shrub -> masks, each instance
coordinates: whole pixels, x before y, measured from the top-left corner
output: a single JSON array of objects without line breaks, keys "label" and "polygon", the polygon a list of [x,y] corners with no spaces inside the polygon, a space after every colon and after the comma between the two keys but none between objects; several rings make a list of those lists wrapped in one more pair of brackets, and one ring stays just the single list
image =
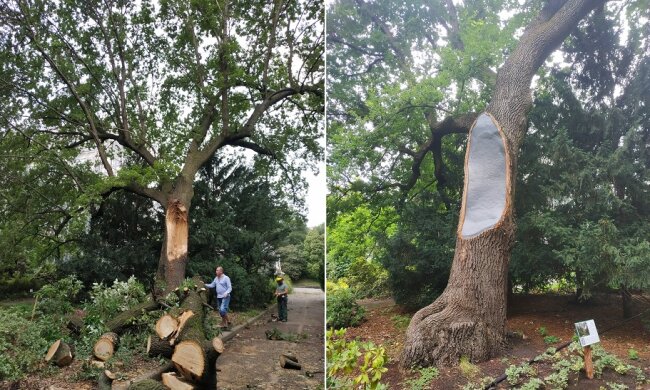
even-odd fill
[{"label": "shrub", "polygon": [[[344,337],[347,329],[340,329],[326,331],[327,343],[326,351],[327,363],[327,388],[339,389],[355,388],[359,386],[364,389],[385,389],[386,387],[380,383],[381,377],[388,370],[384,366],[387,361],[387,356],[385,348],[380,345],[378,346],[371,342],[361,343],[355,340],[351,341],[346,341]],[[358,375],[351,380],[349,377],[358,367]],[[363,355],[363,364],[359,366],[358,361]]]},{"label": "shrub", "polygon": [[359,325],[364,320],[365,314],[365,310],[356,303],[355,298],[350,289],[337,289],[327,293],[327,327],[336,329]]},{"label": "shrub", "polygon": [[363,259],[358,259],[351,264],[346,277],[355,295],[359,298],[388,296],[390,292],[388,282],[388,273],[385,268],[376,262],[370,261]]},{"label": "shrub", "polygon": [[56,314],[63,315],[69,313],[73,308],[72,304],[76,299],[83,286],[82,282],[75,277],[75,274],[67,277],[60,279],[53,283],[44,285],[36,294],[36,298],[38,301],[38,308],[41,313],[48,314]]},{"label": "shrub", "polygon": [[139,303],[144,301],[146,294],[144,286],[132,276],[126,281],[120,281],[116,279],[111,287],[106,286],[102,283],[93,283],[90,294],[90,300],[86,303],[85,308],[88,316],[95,316],[100,318],[105,322],[117,314],[127,310]]},{"label": "shrub", "polygon": [[7,308],[0,308],[0,380],[18,380],[30,373],[41,369],[40,365],[50,345],[58,339],[63,337],[59,327],[53,325],[54,320],[53,316],[42,316],[33,321],[28,320],[31,314],[29,309],[25,307],[11,307]]}]

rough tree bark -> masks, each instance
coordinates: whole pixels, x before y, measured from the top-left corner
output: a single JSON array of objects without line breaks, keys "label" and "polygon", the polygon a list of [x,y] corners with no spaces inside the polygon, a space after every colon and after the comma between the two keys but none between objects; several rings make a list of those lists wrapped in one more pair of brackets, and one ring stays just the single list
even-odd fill
[{"label": "rough tree bark", "polygon": [[[445,364],[456,364],[463,355],[474,361],[484,361],[500,353],[506,343],[506,325],[507,271],[516,227],[513,213],[514,193],[518,152],[527,128],[527,113],[532,105],[530,85],[533,76],[546,59],[590,11],[604,4],[605,0],[551,0],[526,29],[517,47],[498,72],[493,96],[486,110],[496,123],[504,143],[505,163],[503,167],[505,178],[505,201],[501,215],[497,222],[474,235],[464,235],[462,231],[468,195],[464,193],[453,262],[447,287],[438,299],[415,314],[407,330],[405,346],[401,358],[401,366],[406,367]],[[464,188],[468,190],[467,174]],[[468,194],[475,198],[482,194]]]}]

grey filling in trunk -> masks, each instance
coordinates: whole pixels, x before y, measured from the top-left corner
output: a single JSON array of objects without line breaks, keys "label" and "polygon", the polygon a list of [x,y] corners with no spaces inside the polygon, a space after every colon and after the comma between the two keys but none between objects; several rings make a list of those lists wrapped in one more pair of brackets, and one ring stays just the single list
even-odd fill
[{"label": "grey filling in trunk", "polygon": [[463,238],[474,236],[495,225],[501,217],[506,204],[506,160],[504,142],[496,125],[486,113],[480,115],[471,131],[468,144],[469,150],[467,177],[467,182],[465,198],[465,211],[461,234]]}]

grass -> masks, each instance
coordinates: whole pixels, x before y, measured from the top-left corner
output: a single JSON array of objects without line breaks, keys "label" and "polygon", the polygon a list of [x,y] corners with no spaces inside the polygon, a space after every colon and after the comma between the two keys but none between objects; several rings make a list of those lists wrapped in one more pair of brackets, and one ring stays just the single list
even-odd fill
[{"label": "grass", "polygon": [[396,329],[401,330],[405,330],[408,326],[410,322],[411,318],[410,316],[406,315],[399,315],[399,314],[391,317],[391,319]]},{"label": "grass", "polygon": [[459,365],[459,369],[464,377],[469,378],[473,378],[477,376],[480,372],[480,368],[476,365],[470,362],[468,357],[464,356],[460,359]]},{"label": "grass", "polygon": [[293,287],[314,288],[319,288],[320,290],[320,285],[318,281],[317,280],[309,279],[300,279],[300,280],[293,282]]}]

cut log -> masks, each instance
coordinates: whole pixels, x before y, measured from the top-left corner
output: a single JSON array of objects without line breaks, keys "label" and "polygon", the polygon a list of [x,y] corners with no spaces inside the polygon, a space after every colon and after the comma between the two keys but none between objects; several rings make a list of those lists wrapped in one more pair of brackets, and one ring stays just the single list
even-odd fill
[{"label": "cut log", "polygon": [[212,342],[207,342],[201,343],[195,340],[185,340],[177,345],[172,356],[172,360],[179,374],[184,378],[193,382],[204,384],[210,384],[214,379],[215,373],[214,369],[216,360],[219,355],[212,345]]},{"label": "cut log", "polygon": [[84,326],[84,322],[82,312],[76,312],[71,314],[66,317],[67,321],[66,326],[74,335],[79,335]]},{"label": "cut log", "polygon": [[[194,316],[195,311],[191,310],[187,310],[182,313],[178,318],[178,326],[175,332],[171,336],[169,340],[170,345],[174,345],[176,341],[181,334],[188,320]],[[198,309],[201,310],[203,309]]]},{"label": "cut log", "polygon": [[128,388],[128,390],[166,390],[164,385],[162,383],[152,379],[147,379],[131,384]]},{"label": "cut log", "polygon": [[213,348],[219,355],[222,354],[225,348],[224,344],[221,338],[217,337],[214,337],[212,340],[212,346]]},{"label": "cut log", "polygon": [[72,350],[68,344],[59,339],[49,348],[46,354],[45,359],[46,362],[52,362],[59,367],[63,367],[69,365],[72,361],[74,356]]},{"label": "cut log", "polygon": [[193,390],[197,388],[190,383],[186,382],[175,373],[164,373],[162,376],[162,381],[165,386],[171,390]]},{"label": "cut log", "polygon": [[155,335],[151,335],[153,336],[149,336],[147,343],[147,353],[149,357],[162,356],[169,359],[173,353],[173,348],[167,340],[163,340]]},{"label": "cut log", "polygon": [[135,378],[131,380],[125,381],[114,381],[112,385],[112,390],[127,390],[132,384],[148,379],[160,380],[162,374],[166,372],[173,371],[174,367],[173,362],[169,362],[164,365],[144,373]]},{"label": "cut log", "polygon": [[299,370],[301,369],[301,365],[296,361],[289,359],[285,356],[284,355],[280,355],[280,364],[282,368],[289,369],[294,369]]},{"label": "cut log", "polygon": [[169,314],[165,314],[158,320],[155,326],[155,330],[160,339],[166,339],[174,333],[177,329],[179,325],[179,321],[175,318]]},{"label": "cut log", "polygon": [[119,337],[116,333],[112,332],[108,332],[103,334],[95,344],[93,350],[94,356],[100,360],[105,361],[112,357],[118,347]]},{"label": "cut log", "polygon": [[112,388],[112,382],[115,380],[116,376],[115,374],[108,370],[104,370],[99,374],[98,383],[98,389],[101,390],[111,390]]},{"label": "cut log", "polygon": [[195,382],[199,388],[215,388],[217,380],[215,362],[219,355],[216,349],[222,349],[218,341],[214,342],[217,347],[213,345],[213,340],[206,340],[203,323],[205,315],[203,305],[206,296],[191,289],[180,307],[185,311],[190,311],[194,314],[186,320],[182,328],[175,337],[176,346],[172,357],[172,361],[178,373],[188,380]]},{"label": "cut log", "polygon": [[298,360],[296,356],[292,354],[288,353],[282,353],[281,355],[288,359],[292,360],[296,362],[298,362]]}]

